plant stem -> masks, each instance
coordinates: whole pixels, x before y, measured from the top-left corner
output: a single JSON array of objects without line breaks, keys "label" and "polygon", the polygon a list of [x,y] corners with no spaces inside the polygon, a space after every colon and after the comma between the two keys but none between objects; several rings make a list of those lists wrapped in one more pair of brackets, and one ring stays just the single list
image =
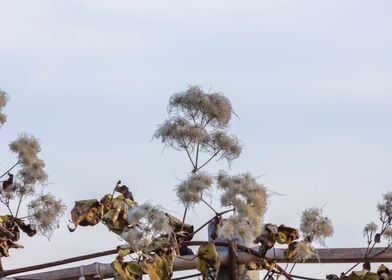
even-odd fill
[{"label": "plant stem", "polygon": [[196,169],[195,163],[194,163],[187,147],[184,145],[183,147],[186,152],[187,155],[189,159],[190,160],[194,170]]},{"label": "plant stem", "polygon": [[184,211],[182,222],[181,230],[183,230],[185,224],[186,214],[187,216],[188,207],[186,207]]},{"label": "plant stem", "polygon": [[211,218],[211,219],[206,222],[201,226],[193,232],[191,236],[193,237],[196,233],[200,231],[211,222],[216,218],[232,211],[234,211],[234,209],[230,209],[225,211],[215,214],[217,215]]},{"label": "plant stem", "polygon": [[18,161],[5,172],[0,176],[0,179],[4,177],[6,175],[21,162],[20,161],[19,159]]},{"label": "plant stem", "polygon": [[15,215],[15,218],[17,218],[20,208],[22,200],[23,200],[23,195],[21,195],[19,200]]},{"label": "plant stem", "polygon": [[195,165],[194,169],[196,170],[195,173],[198,169],[198,164],[199,154],[200,144],[198,141],[196,149]]},{"label": "plant stem", "polygon": [[9,203],[6,203],[5,200],[4,202],[2,198],[0,198],[0,202],[6,206],[11,216],[14,216],[12,211],[10,207],[9,208]]},{"label": "plant stem", "polygon": [[212,157],[211,157],[204,163],[199,167],[198,168],[197,170],[199,170],[209,163],[214,157],[218,155],[221,150],[218,150],[218,151],[214,153]]},{"label": "plant stem", "polygon": [[202,198],[201,197],[201,201],[207,205],[215,214],[216,215],[219,213],[208,203]]}]

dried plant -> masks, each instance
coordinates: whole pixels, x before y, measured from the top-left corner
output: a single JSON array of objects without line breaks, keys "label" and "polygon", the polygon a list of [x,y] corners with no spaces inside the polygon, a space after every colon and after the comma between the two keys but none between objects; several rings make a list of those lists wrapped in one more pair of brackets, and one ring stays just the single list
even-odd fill
[{"label": "dried plant", "polygon": [[[0,258],[4,256],[9,256],[8,248],[22,248],[16,243],[19,239],[19,231],[21,230],[31,237],[38,232],[49,238],[58,226],[58,222],[64,211],[65,207],[61,200],[57,199],[52,195],[48,193],[43,193],[42,190],[36,191],[37,187],[43,187],[47,180],[48,175],[44,169],[45,165],[44,161],[38,155],[41,150],[40,144],[37,138],[27,133],[19,134],[17,139],[11,142],[9,145],[10,150],[17,155],[17,159],[15,163],[1,174],[0,177],[2,183],[0,191],[0,202],[5,208],[7,213],[0,216],[0,226],[1,230],[0,235],[1,243],[0,248]],[[8,96],[4,91],[0,91],[0,124],[4,123],[6,119],[2,112],[8,100]],[[26,220],[30,224],[25,224]]]}]

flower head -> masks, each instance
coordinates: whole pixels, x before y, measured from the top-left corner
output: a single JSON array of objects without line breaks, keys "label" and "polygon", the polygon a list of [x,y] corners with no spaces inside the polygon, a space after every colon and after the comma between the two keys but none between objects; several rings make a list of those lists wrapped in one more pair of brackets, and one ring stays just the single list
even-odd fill
[{"label": "flower head", "polygon": [[181,112],[188,118],[192,119],[201,118],[205,118],[205,121],[214,126],[223,127],[227,125],[231,118],[232,112],[232,107],[230,101],[220,93],[216,93],[208,94],[203,91],[201,87],[197,86],[191,86],[184,92],[175,94],[170,98],[169,107],[169,111],[174,111],[176,110]]},{"label": "flower head", "polygon": [[296,241],[295,252],[295,260],[300,262],[304,262],[308,259],[316,254],[314,247],[312,246],[310,242],[302,241],[298,241],[297,243]]},{"label": "flower head", "polygon": [[41,150],[40,145],[38,141],[34,136],[27,134],[21,134],[17,139],[10,143],[10,147],[11,151],[17,153],[20,160],[22,164],[29,165],[33,164],[37,159],[37,155],[40,151]]},{"label": "flower head", "polygon": [[191,174],[186,180],[182,182],[176,187],[177,195],[186,208],[187,207],[193,204],[199,203],[201,199],[203,194],[207,189],[211,187],[212,183],[212,178],[204,172],[200,172],[195,174]]},{"label": "flower head", "polygon": [[384,217],[392,219],[392,192],[387,192],[387,193],[383,195],[383,202],[378,204],[377,207],[379,211],[382,218],[384,218]]},{"label": "flower head", "polygon": [[314,241],[318,241],[319,243],[324,244],[325,238],[333,235],[333,228],[330,220],[322,215],[322,210],[319,208],[310,208],[303,211],[301,220],[300,229],[304,236],[306,241],[310,242]]},{"label": "flower head", "polygon": [[6,105],[8,101],[8,96],[5,92],[0,89],[0,125],[4,124],[7,120],[7,116],[6,115],[2,113],[2,111]]},{"label": "flower head", "polygon": [[[248,231],[254,237],[260,235],[262,227],[262,221],[266,208],[266,200],[267,196],[266,191],[263,185],[257,183],[255,179],[251,174],[247,173],[234,176],[228,176],[226,173],[222,172],[217,177],[218,188],[222,189],[223,193],[221,197],[221,205],[227,207],[234,207],[235,211],[235,216],[243,223],[247,223]],[[234,236],[243,236],[243,234],[239,233],[240,227],[234,227]],[[229,218],[228,220],[229,224],[237,221],[238,220]]]},{"label": "flower head", "polygon": [[371,222],[369,223],[365,226],[363,231],[364,235],[368,235],[376,233],[376,232],[378,228],[377,224],[373,223],[375,222]]},{"label": "flower head", "polygon": [[48,193],[39,195],[36,199],[32,200],[28,205],[29,220],[31,224],[35,225],[38,231],[45,236],[49,238],[53,232],[58,226],[59,219],[63,214],[65,210],[65,206],[61,200],[57,200],[54,195]]}]

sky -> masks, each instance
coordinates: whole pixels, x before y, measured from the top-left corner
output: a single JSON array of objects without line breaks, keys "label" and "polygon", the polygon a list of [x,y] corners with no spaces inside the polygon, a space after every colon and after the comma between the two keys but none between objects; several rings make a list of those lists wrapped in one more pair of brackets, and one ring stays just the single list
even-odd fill
[{"label": "sky", "polygon": [[[391,160],[392,156],[392,80],[391,1],[338,0],[320,1],[301,0],[293,1],[232,1],[228,0],[198,1],[84,1],[10,1],[0,0],[0,88],[9,94],[10,100],[4,112],[8,115],[8,121],[0,130],[0,171],[5,170],[17,160],[8,150],[8,144],[22,132],[28,132],[40,139],[50,183],[44,188],[62,198],[68,208],[50,242],[44,237],[23,237],[20,241],[26,249],[11,251],[11,257],[3,260],[5,269],[15,268],[114,248],[122,242],[102,225],[91,228],[79,228],[71,234],[66,228],[75,200],[99,198],[111,192],[118,179],[130,187],[137,201],[158,204],[174,215],[181,216],[183,209],[173,190],[192,168],[184,154],[165,148],[158,140],[151,140],[154,132],[167,117],[167,104],[171,95],[185,90],[191,85],[198,85],[208,92],[222,92],[230,99],[237,116],[232,119],[230,133],[235,134],[243,144],[243,154],[229,166],[224,162],[213,162],[208,169],[212,173],[222,169],[232,174],[250,172],[269,189],[268,208],[264,221],[298,227],[302,211],[310,207],[322,207],[324,214],[331,219],[334,227],[334,236],[326,241],[326,247],[361,247],[367,244],[361,233],[365,224],[378,219],[376,206],[386,192],[392,190]],[[322,265],[298,266],[293,272],[322,278],[328,273],[340,274],[349,265]],[[192,210],[187,221],[198,226],[213,214],[201,206]],[[109,263],[111,256],[101,260]]]}]

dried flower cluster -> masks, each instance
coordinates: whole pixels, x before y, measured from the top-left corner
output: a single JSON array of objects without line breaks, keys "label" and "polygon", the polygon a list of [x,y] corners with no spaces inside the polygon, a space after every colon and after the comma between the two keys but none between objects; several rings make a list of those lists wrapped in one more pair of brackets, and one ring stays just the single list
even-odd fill
[{"label": "dried flower cluster", "polygon": [[0,126],[6,122],[7,120],[7,116],[2,112],[4,108],[5,107],[8,100],[8,96],[7,96],[6,92],[5,92],[0,89]]},{"label": "dried flower cluster", "polygon": [[214,180],[207,174],[203,172],[200,172],[195,174],[191,174],[188,179],[180,183],[176,188],[177,195],[182,203],[183,203],[186,208],[193,204],[199,203],[202,198],[204,192],[210,188]]},{"label": "dried flower cluster", "polygon": [[389,192],[383,195],[383,202],[378,204],[377,207],[378,211],[380,212],[380,216],[383,222],[387,222],[391,223],[392,219],[392,192]]},{"label": "dried flower cluster", "polygon": [[207,94],[198,86],[190,86],[187,91],[175,94],[170,98],[169,105],[169,112],[174,112],[174,111],[183,113],[186,118],[194,120],[201,119],[203,124],[209,124],[215,127],[219,127],[220,128],[228,124],[232,115],[232,107],[230,101],[220,93]]},{"label": "dried flower cluster", "polygon": [[[240,155],[242,149],[238,139],[235,136],[227,135],[227,127],[233,113],[232,107],[230,101],[220,93],[216,93],[206,94],[200,87],[192,86],[187,91],[175,94],[171,98],[169,104],[169,118],[155,131],[154,138],[160,138],[163,143],[177,150],[185,150],[192,163],[194,173],[202,167],[213,158],[225,159],[229,162],[236,158]],[[200,163],[199,152],[207,153],[210,157],[202,163]]]},{"label": "dried flower cluster", "polygon": [[264,186],[259,184],[251,174],[247,173],[234,176],[228,176],[226,173],[222,172],[217,177],[218,188],[224,191],[221,197],[221,204],[225,207],[233,207],[235,211],[235,215],[227,219],[219,231],[220,236],[227,239],[234,238],[244,241],[248,241],[261,234],[262,225],[262,221],[266,208],[266,200],[267,194]]},{"label": "dried flower cluster", "polygon": [[49,193],[39,195],[36,199],[31,201],[28,205],[29,220],[31,224],[35,225],[36,228],[40,233],[49,238],[52,234],[55,229],[58,228],[59,219],[63,214],[65,210],[65,207],[61,199],[56,199],[56,197]]},{"label": "dried flower cluster", "polygon": [[316,255],[316,253],[315,249],[310,242],[304,241],[302,240],[295,243],[295,247],[294,251],[295,257],[295,261],[300,262],[304,262],[308,259]]},{"label": "dried flower cluster", "polygon": [[133,208],[129,208],[127,216],[128,226],[121,234],[121,237],[130,244],[131,248],[136,251],[142,250],[148,246],[156,239],[164,235],[169,236],[172,232],[172,230],[168,216],[156,206],[154,206],[148,203],[145,203],[140,205]]},{"label": "dried flower cluster", "polygon": [[[43,184],[47,179],[47,175],[44,170],[45,162],[37,156],[41,149],[39,142],[34,136],[25,133],[19,135],[17,139],[10,143],[9,147],[11,151],[17,154],[18,160],[6,172],[1,175],[2,183],[0,190],[0,202],[8,209],[8,214],[4,215],[0,215],[0,226],[3,230],[0,232],[1,248],[0,256],[8,256],[8,248],[20,248],[13,243],[20,238],[19,232],[23,231],[29,236],[35,235],[37,231],[49,238],[54,229],[58,227],[58,222],[65,209],[65,207],[61,200],[56,200],[54,196],[50,194],[42,194],[33,199],[30,198],[36,194],[36,188],[37,184]],[[6,121],[6,117],[2,112],[8,100],[8,96],[5,92],[0,90],[0,126]],[[31,224],[26,224],[24,220],[28,220]],[[13,236],[6,232],[14,232]],[[9,177],[3,180],[4,176]]]},{"label": "dried flower cluster", "polygon": [[301,220],[300,229],[304,236],[304,240],[310,242],[315,241],[321,243],[319,244],[324,244],[326,237],[331,237],[333,234],[333,228],[331,222],[328,218],[323,216],[322,209],[318,208],[310,208],[303,211]]}]

